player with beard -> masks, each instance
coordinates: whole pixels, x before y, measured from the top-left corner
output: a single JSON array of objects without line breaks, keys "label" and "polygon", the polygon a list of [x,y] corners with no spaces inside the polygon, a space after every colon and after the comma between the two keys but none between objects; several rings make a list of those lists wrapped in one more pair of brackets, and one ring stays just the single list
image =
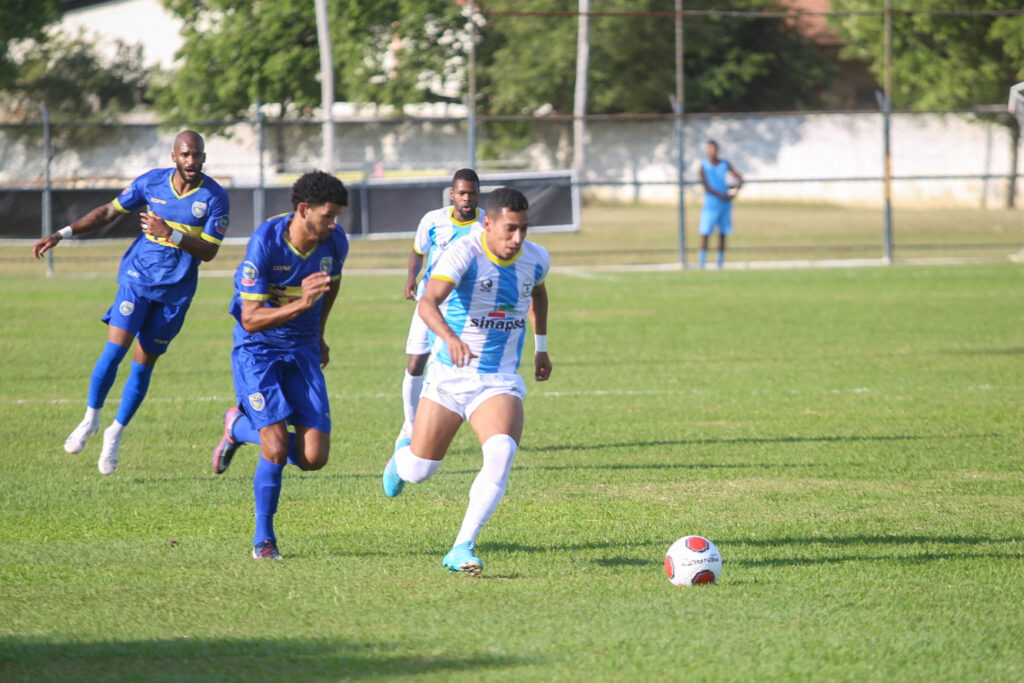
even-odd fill
[{"label": "player with beard", "polygon": [[57,232],[36,242],[32,251],[37,259],[64,240],[101,228],[120,216],[142,207],[141,231],[122,257],[118,278],[119,290],[103,321],[108,324],[106,344],[92,371],[85,416],[65,441],[64,448],[67,453],[79,453],[101,425],[100,412],[122,361],[134,339],[138,340],[115,420],[104,432],[102,451],[97,465],[101,473],[109,475],[117,468],[122,432],[139,408],[147,392],[155,364],[181,328],[197,286],[199,262],[215,258],[228,226],[229,203],[225,190],[201,171],[206,158],[203,137],[188,129],[175,136],[171,156],[174,167],[151,170],[135,179],[113,201],[97,208]]}]

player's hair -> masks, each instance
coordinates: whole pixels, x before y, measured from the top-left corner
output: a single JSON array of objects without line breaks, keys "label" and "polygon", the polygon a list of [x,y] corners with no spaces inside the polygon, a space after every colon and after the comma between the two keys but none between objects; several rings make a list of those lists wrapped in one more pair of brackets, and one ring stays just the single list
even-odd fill
[{"label": "player's hair", "polygon": [[480,181],[477,172],[470,168],[463,168],[456,171],[452,178],[452,187],[460,180],[470,182],[479,187]]},{"label": "player's hair", "polygon": [[518,190],[508,187],[499,187],[489,193],[487,198],[486,209],[486,213],[493,221],[500,217],[502,208],[506,208],[511,211],[521,212],[528,209],[529,203],[525,195]]},{"label": "player's hair", "polygon": [[713,139],[708,139],[705,144],[708,145],[714,145],[718,149],[719,145],[717,141]]},{"label": "player's hair", "polygon": [[301,176],[293,185],[291,192],[292,209],[296,209],[299,203],[306,203],[313,207],[320,206],[329,202],[342,206],[348,206],[348,192],[341,180],[331,174],[321,171],[312,171]]}]

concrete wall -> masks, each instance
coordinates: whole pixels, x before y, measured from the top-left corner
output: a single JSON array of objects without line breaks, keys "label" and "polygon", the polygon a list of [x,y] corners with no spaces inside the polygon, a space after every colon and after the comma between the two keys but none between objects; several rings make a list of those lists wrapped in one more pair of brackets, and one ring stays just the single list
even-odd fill
[{"label": "concrete wall", "polygon": [[[705,141],[712,137],[720,143],[722,157],[729,159],[745,178],[744,198],[783,201],[818,201],[881,204],[883,197],[882,117],[877,113],[694,117],[686,120],[686,182],[695,184]],[[586,194],[606,199],[658,201],[676,201],[674,125],[670,120],[594,121],[587,123]],[[895,176],[949,176],[1008,175],[1011,170],[1010,133],[1004,126],[959,115],[899,114],[892,116],[892,171]],[[386,121],[338,123],[336,138],[336,170],[434,170],[444,175],[468,163],[467,138],[464,121]],[[115,128],[56,130],[51,174],[56,184],[81,186],[117,186],[150,168],[170,165],[170,148],[176,130],[141,125]],[[1007,188],[1006,179],[898,180],[893,183],[893,199],[899,203],[974,207],[1003,205]],[[293,175],[320,166],[320,127],[317,123],[266,128],[264,170],[267,184],[290,183]],[[228,185],[253,186],[259,177],[257,133],[254,125],[244,122],[225,132],[207,131],[207,171]],[[0,186],[38,186],[44,177],[41,127],[0,127]],[[481,170],[497,165],[526,170],[563,169],[571,157],[570,123],[546,122],[537,125],[535,143],[499,164],[480,162]]]}]

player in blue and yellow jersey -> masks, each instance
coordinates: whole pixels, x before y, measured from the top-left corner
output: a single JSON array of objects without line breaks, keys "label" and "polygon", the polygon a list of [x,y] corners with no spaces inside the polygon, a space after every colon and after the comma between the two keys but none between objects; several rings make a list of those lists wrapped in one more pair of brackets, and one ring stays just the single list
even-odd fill
[{"label": "player in blue and yellow jersey", "polygon": [[699,266],[704,269],[707,259],[708,239],[717,226],[719,233],[719,244],[717,262],[719,268],[723,268],[727,236],[731,234],[733,228],[731,215],[733,198],[743,182],[740,174],[727,160],[718,158],[718,143],[710,139],[706,144],[706,158],[701,161],[701,181],[705,191],[705,199],[702,209],[699,229],[701,237],[701,244],[699,254]]},{"label": "player in blue and yellow jersey", "polygon": [[[408,263],[407,281],[403,292],[406,299],[416,301],[421,297],[434,266],[445,251],[456,240],[483,229],[482,220],[478,206],[480,191],[479,177],[473,169],[463,168],[455,172],[449,192],[451,206],[435,209],[425,214],[418,225]],[[423,375],[430,352],[429,329],[415,311],[410,326],[406,344],[408,361],[402,384],[404,422],[396,441],[396,449],[408,444],[423,383]],[[417,278],[425,260],[426,266],[423,277],[417,286]]]},{"label": "player in blue and yellow jersey", "polygon": [[105,430],[98,468],[104,474],[111,474],[118,465],[121,434],[145,398],[155,363],[181,328],[196,289],[199,263],[215,258],[228,226],[229,203],[226,192],[212,179],[201,172],[206,158],[202,136],[188,129],[175,136],[171,157],[175,167],[152,170],[135,179],[118,197],[35,244],[33,250],[37,259],[63,239],[98,229],[122,215],[146,206],[141,216],[141,231],[122,257],[118,279],[119,289],[113,304],[102,319],[108,324],[107,342],[92,372],[85,417],[66,439],[64,447],[68,453],[78,453],[100,426],[100,412],[122,361],[135,338],[139,339],[132,357],[131,373],[123,388],[120,406],[114,422]]},{"label": "player in blue and yellow jersey", "polygon": [[322,368],[328,363],[330,350],[324,339],[325,325],[339,290],[342,270],[349,248],[348,238],[336,219],[347,202],[347,191],[342,182],[330,174],[318,171],[304,174],[292,185],[291,200],[295,211],[269,219],[256,229],[249,241],[246,254],[235,275],[235,294],[229,310],[235,319],[232,367],[238,405],[226,412],[224,434],[213,455],[214,473],[224,472],[241,443],[260,443],[261,453],[253,480],[256,525],[252,554],[255,559],[280,559],[273,523],[282,486],[282,472],[288,462],[304,470],[320,470],[328,461],[331,427],[330,407]]},{"label": "player in blue and yellow jersey", "polygon": [[457,241],[437,262],[418,305],[418,312],[435,337],[410,444],[398,449],[387,463],[382,478],[386,495],[399,496],[406,482],[419,483],[435,474],[463,420],[469,420],[482,445],[483,465],[471,486],[467,510],[451,550],[444,556],[443,565],[451,571],[477,575],[484,565],[475,554],[475,540],[503,497],[524,424],[525,383],[517,373],[521,358],[527,318],[531,321],[535,334],[534,379],[545,382],[553,370],[547,351],[547,323],[548,301],[545,279],[551,264],[547,251],[525,238],[528,225],[528,201],[521,192],[502,186],[488,195],[483,233]]}]

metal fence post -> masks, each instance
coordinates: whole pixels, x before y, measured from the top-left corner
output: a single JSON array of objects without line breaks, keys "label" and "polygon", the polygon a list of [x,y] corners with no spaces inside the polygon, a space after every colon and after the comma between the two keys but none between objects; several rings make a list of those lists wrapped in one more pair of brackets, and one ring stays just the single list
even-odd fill
[{"label": "metal fence post", "polygon": [[264,119],[262,113],[262,104],[260,100],[256,100],[255,104],[256,112],[256,120],[258,151],[258,186],[253,195],[254,223],[253,229],[259,226],[265,218],[265,188],[264,165],[265,132]]},{"label": "metal fence post", "polygon": [[685,132],[683,115],[685,111],[684,74],[684,38],[683,15],[683,0],[676,0],[675,5],[676,82],[676,91],[671,103],[675,117],[675,129],[678,165],[677,172],[678,194],[678,237],[679,260],[681,268],[686,269],[685,205]]},{"label": "metal fence post", "polygon": [[[47,237],[52,234],[52,210],[51,165],[52,149],[50,120],[47,105],[43,102],[40,106],[43,126],[44,185],[42,194],[41,219],[41,229],[42,237]],[[53,249],[46,251],[46,277],[54,277],[54,264]]]}]

